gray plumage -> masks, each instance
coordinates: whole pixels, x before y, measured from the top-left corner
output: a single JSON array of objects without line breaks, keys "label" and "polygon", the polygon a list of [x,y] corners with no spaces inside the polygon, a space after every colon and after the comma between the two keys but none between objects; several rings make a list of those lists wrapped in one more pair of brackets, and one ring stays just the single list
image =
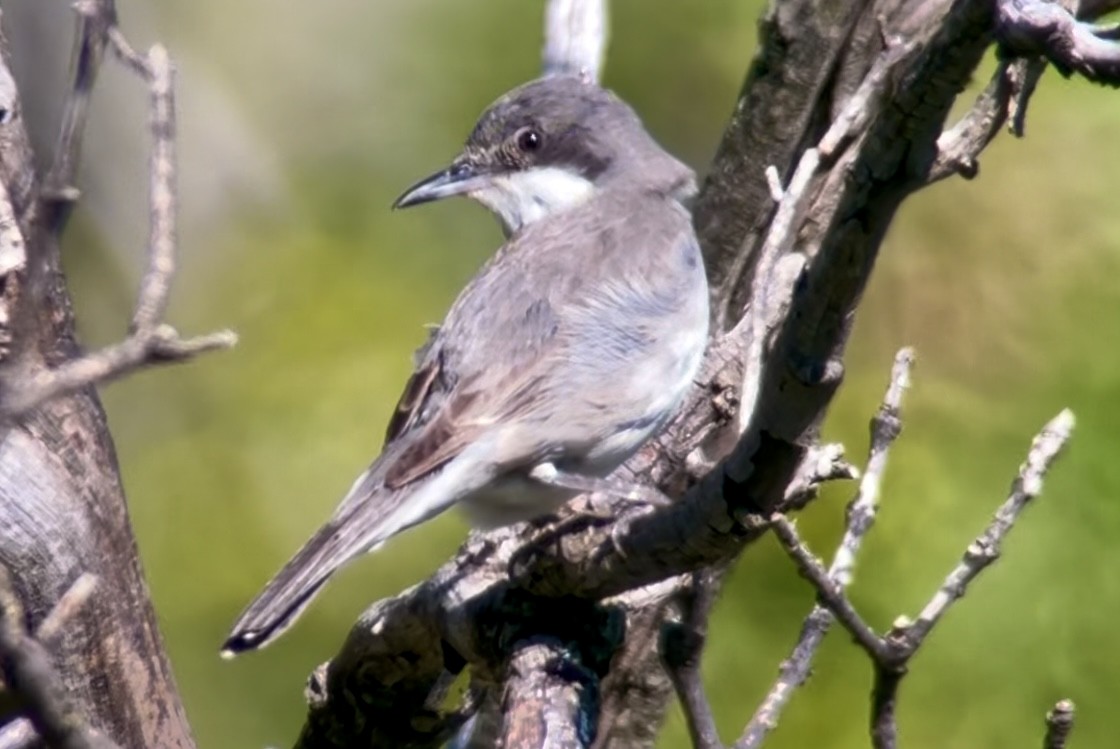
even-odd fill
[{"label": "gray plumage", "polygon": [[459,504],[476,527],[499,526],[548,514],[578,492],[539,478],[554,473],[604,478],[662,428],[675,411],[697,371],[707,337],[708,293],[702,261],[688,214],[678,201],[693,189],[693,173],[654,143],[630,108],[608,91],[574,78],[548,78],[514,89],[484,113],[460,156],[448,168],[411,188],[398,202],[402,207],[456,194],[467,194],[495,211],[510,238],[459,295],[442,325],[423,349],[388,429],[384,451],[355,483],[332,517],[273,579],[238,619],[222,652],[231,654],[265,645],[290,625],[334,571],[401,531]]}]

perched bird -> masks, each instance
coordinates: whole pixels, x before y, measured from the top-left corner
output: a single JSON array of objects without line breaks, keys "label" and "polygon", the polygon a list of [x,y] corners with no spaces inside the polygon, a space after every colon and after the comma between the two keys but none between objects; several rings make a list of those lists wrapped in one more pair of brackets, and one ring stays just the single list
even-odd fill
[{"label": "perched bird", "polygon": [[548,514],[582,491],[608,486],[605,478],[668,423],[694,379],[706,344],[709,312],[707,279],[689,215],[680,202],[695,191],[694,173],[655,143],[631,108],[609,91],[575,77],[556,76],[533,81],[502,96],[485,111],[451,166],[415,184],[394,203],[400,208],[466,194],[497,214],[508,239],[461,293],[424,348],[388,427],[383,454],[358,478],[329,521],[292,558],[239,617],[222,650],[226,656],[261,647],[280,635],[298,616],[337,569],[400,532],[459,504],[476,527],[495,527]]}]

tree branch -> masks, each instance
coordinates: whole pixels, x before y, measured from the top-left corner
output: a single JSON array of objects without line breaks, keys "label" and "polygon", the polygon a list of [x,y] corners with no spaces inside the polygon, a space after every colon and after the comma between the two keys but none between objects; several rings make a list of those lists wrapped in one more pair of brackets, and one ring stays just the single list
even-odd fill
[{"label": "tree branch", "polygon": [[600,78],[607,43],[608,27],[606,0],[549,0],[545,14],[545,40],[543,53],[543,75],[577,75],[596,83]]},{"label": "tree branch", "polygon": [[[116,744],[88,728],[84,719],[70,704],[64,688],[42,644],[26,634],[23,628],[23,610],[12,588],[6,571],[0,568],[0,664],[7,686],[25,702],[27,714],[34,729],[47,745],[59,749],[114,749]],[[89,580],[80,578],[44,622],[44,628],[55,631],[89,595]]]},{"label": "tree branch", "polygon": [[552,638],[535,638],[517,644],[507,662],[501,708],[502,723],[500,739],[497,746],[504,749],[588,749],[594,739],[593,728],[597,724],[598,704],[598,678],[573,659],[570,649]]},{"label": "tree branch", "polygon": [[667,622],[661,629],[659,648],[682,707],[694,749],[722,749],[710,703],[706,695],[700,670],[702,652],[707,638],[708,617],[713,606],[718,588],[717,576],[710,573],[693,573],[690,586],[682,590],[680,595],[682,612],[679,622]]},{"label": "tree branch", "polygon": [[[230,344],[228,333],[184,341],[161,321],[174,262],[167,261],[174,249],[174,111],[171,96],[171,66],[165,54],[135,55],[117,27],[117,12],[113,0],[79,0],[70,79],[51,165],[40,175],[35,166],[15,85],[9,73],[7,42],[0,36],[0,240],[3,276],[0,322],[0,525],[4,528],[0,556],[24,613],[21,625],[39,630],[45,639],[58,630],[59,613],[78,596],[71,584],[88,572],[100,580],[97,595],[74,607],[73,622],[52,649],[54,674],[70,702],[94,730],[126,746],[192,747],[193,741],[162,643],[135,545],[117,463],[105,416],[92,385],[148,364],[182,359],[203,350]],[[153,95],[151,200],[153,211],[148,253],[149,270],[142,285],[134,327],[123,341],[84,356],[76,343],[72,308],[60,260],[60,237],[78,195],[75,184],[94,85],[107,48],[148,83]],[[2,746],[19,745],[29,735],[28,721],[10,722],[0,735]]]},{"label": "tree branch", "polygon": [[[864,538],[874,523],[878,508],[878,500],[891,446],[901,431],[901,406],[904,393],[909,386],[914,357],[912,349],[904,348],[896,354],[888,387],[881,405],[870,423],[871,439],[867,464],[857,494],[848,506],[845,533],[826,575],[841,594],[852,582],[856,560]],[[770,731],[777,725],[779,717],[796,689],[808,679],[816,653],[835,619],[829,609],[818,602],[804,621],[797,641],[790,655],[781,665],[778,678],[752,717],[734,749],[757,749]],[[803,546],[799,553],[804,556]]]},{"label": "tree branch", "polygon": [[858,614],[835,579],[829,576],[820,563],[806,548],[787,519],[775,514],[773,528],[783,546],[800,569],[816,588],[821,605],[840,621],[875,664],[875,683],[872,696],[871,735],[875,749],[895,749],[897,742],[897,691],[909,662],[953,603],[963,596],[972,580],[998,558],[1002,543],[1029,502],[1041,492],[1043,478],[1069,439],[1074,423],[1072,412],[1064,410],[1048,423],[1033,441],[1026,460],[1013,484],[1009,495],[985,530],[970,544],[961,561],[951,572],[914,622],[901,616],[884,637],[877,636]]},{"label": "tree branch", "polygon": [[150,130],[152,143],[149,183],[150,216],[147,261],[127,338],[121,342],[48,369],[25,369],[19,377],[6,378],[0,393],[0,413],[10,418],[23,416],[47,400],[117,378],[143,367],[187,360],[207,351],[229,348],[236,344],[236,335],[228,330],[183,340],[174,328],[161,322],[167,307],[171,281],[175,271],[177,202],[175,148],[175,114],[172,64],[164,47],[155,44],[145,57],[137,54],[115,24],[116,15],[113,3],[106,0],[83,0],[75,6],[83,19],[75,66],[74,87],[68,100],[55,160],[46,180],[47,190],[57,195],[72,189],[68,186],[74,176],[91,88],[106,44],[111,44],[121,61],[148,83],[150,92]]},{"label": "tree branch", "polygon": [[1053,709],[1048,712],[1046,716],[1047,731],[1044,740],[1043,749],[1065,749],[1067,743],[1075,722],[1075,705],[1071,700],[1063,699],[1056,703]]},{"label": "tree branch", "polygon": [[1076,73],[1094,82],[1112,86],[1120,86],[1120,45],[1116,44],[1117,30],[1113,27],[1100,27],[1079,20],[1061,4],[1044,0],[997,0],[996,34],[1005,51],[1015,55],[1044,55],[1066,78]]},{"label": "tree branch", "polygon": [[[790,490],[813,473],[822,456],[818,427],[844,374],[842,359],[855,311],[885,233],[905,196],[925,186],[949,109],[991,43],[995,6],[983,0],[903,0],[887,20],[870,0],[841,4],[826,19],[812,0],[788,0],[761,23],[762,43],[694,212],[711,282],[715,332],[697,386],[674,423],[622,469],[622,476],[651,484],[678,502],[655,510],[623,508],[614,519],[578,514],[579,500],[545,529],[514,528],[472,536],[456,556],[420,586],[374,605],[357,623],[318,687],[299,746],[343,746],[363,741],[370,723],[384,727],[413,712],[442,677],[448,650],[480,672],[495,672],[492,633],[477,622],[501,617],[525,602],[594,601],[627,606],[627,621],[658,622],[679,581],[692,571],[730,562],[771,526],[771,516],[800,508],[815,495],[811,484]],[[768,241],[782,248],[775,267],[788,288],[769,290],[772,303],[757,308],[779,318],[760,344],[746,310],[763,267],[761,250]],[[803,208],[787,229],[773,230],[774,208],[767,171],[790,183],[807,149],[824,144],[823,151],[808,156]],[[752,347],[764,354],[756,399],[744,403],[744,364]],[[640,709],[649,726],[661,719],[660,695]],[[612,745],[647,746],[652,738],[619,734]],[[436,733],[405,735],[418,746],[432,746]],[[374,706],[355,721],[353,704]],[[416,665],[401,674],[404,654]]]}]

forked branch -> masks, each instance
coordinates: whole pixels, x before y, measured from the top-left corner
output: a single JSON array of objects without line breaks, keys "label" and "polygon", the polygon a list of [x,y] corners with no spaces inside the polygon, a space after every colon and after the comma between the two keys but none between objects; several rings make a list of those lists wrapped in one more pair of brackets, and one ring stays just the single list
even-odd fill
[{"label": "forked branch", "polygon": [[900,617],[885,635],[878,636],[860,616],[845,594],[842,586],[828,574],[799,537],[793,525],[783,515],[774,516],[774,530],[782,545],[798,567],[816,588],[820,604],[839,620],[870,657],[875,667],[875,684],[872,697],[871,735],[875,749],[895,749],[897,739],[896,707],[898,687],[906,672],[907,665],[954,602],[963,596],[973,580],[999,557],[1003,541],[1027,506],[1041,491],[1044,477],[1070,437],[1074,424],[1073,414],[1066,409],[1048,423],[1036,437],[1007,498],[983,532],[969,545],[960,562],[948,575],[915,620]]},{"label": "forked branch", "polygon": [[[51,229],[60,232],[78,191],[71,185],[75,176],[91,90],[107,46],[148,85],[150,100],[149,233],[147,260],[127,337],[122,341],[51,368],[27,367],[4,383],[0,397],[0,414],[10,418],[22,416],[46,400],[119,377],[143,367],[186,360],[206,351],[234,346],[237,335],[227,330],[192,338],[181,338],[175,329],[163,322],[176,265],[177,164],[173,65],[166,50],[157,43],[145,55],[137,54],[116,25],[116,12],[112,0],[83,0],[74,6],[82,19],[75,57],[72,86],[66,104],[53,164],[44,179],[44,191],[56,205]],[[0,222],[11,210],[7,195],[0,195]]]}]

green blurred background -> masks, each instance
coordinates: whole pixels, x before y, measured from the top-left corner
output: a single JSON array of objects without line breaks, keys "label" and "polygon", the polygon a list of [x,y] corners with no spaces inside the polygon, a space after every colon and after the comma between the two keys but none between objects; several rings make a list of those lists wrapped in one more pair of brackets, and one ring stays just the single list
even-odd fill
[{"label": "green blurred background", "polygon": [[[304,718],[304,677],[335,651],[358,611],[426,576],[464,537],[459,517],[443,517],[346,570],[288,636],[268,651],[226,663],[217,649],[239,609],[323,519],[374,453],[426,323],[438,322],[457,290],[501,240],[494,220],[464,200],[396,214],[387,208],[400,189],[446,162],[488,101],[538,70],[542,3],[522,0],[275,3],[258,0],[120,0],[123,24],[139,46],[163,40],[179,62],[183,195],[182,263],[170,318],[186,333],[231,326],[243,340],[234,352],[136,376],[104,390],[146,570],[188,712],[202,748],[287,746]],[[984,156],[979,180],[951,180],[909,201],[890,234],[858,319],[841,391],[825,430],[858,460],[896,348],[914,344],[920,357],[902,438],[892,455],[881,518],[861,561],[853,597],[877,627],[918,610],[1003,497],[1033,433],[1065,405],[1079,416],[1075,441],[997,564],[950,615],[918,658],[902,692],[901,735],[908,748],[1019,747],[1040,744],[1044,711],[1059,697],[1075,698],[1081,713],[1074,746],[1111,746],[1119,730],[1120,658],[1114,627],[1120,608],[1120,463],[1112,454],[1120,432],[1120,215],[1115,202],[1120,183],[1120,101],[1114,92],[1060,79],[1050,70],[1032,104],[1025,141],[1002,136]],[[656,137],[702,173],[714,149],[754,48],[760,2],[614,0],[606,83],[635,105]],[[96,96],[83,180],[86,196],[67,239],[66,259],[86,343],[108,342],[123,333],[144,239],[145,93],[135,81],[110,67]],[[736,736],[772,680],[813,597],[772,542],[748,550],[716,612],[704,669],[725,738]],[[864,747],[870,668],[844,636],[835,634],[768,747]],[[41,141],[53,131],[72,27],[64,1],[9,0],[4,15],[23,75],[28,117]],[[832,550],[851,487],[842,487],[811,507],[800,523],[817,550]],[[688,738],[674,706],[661,746],[684,746]]]}]

